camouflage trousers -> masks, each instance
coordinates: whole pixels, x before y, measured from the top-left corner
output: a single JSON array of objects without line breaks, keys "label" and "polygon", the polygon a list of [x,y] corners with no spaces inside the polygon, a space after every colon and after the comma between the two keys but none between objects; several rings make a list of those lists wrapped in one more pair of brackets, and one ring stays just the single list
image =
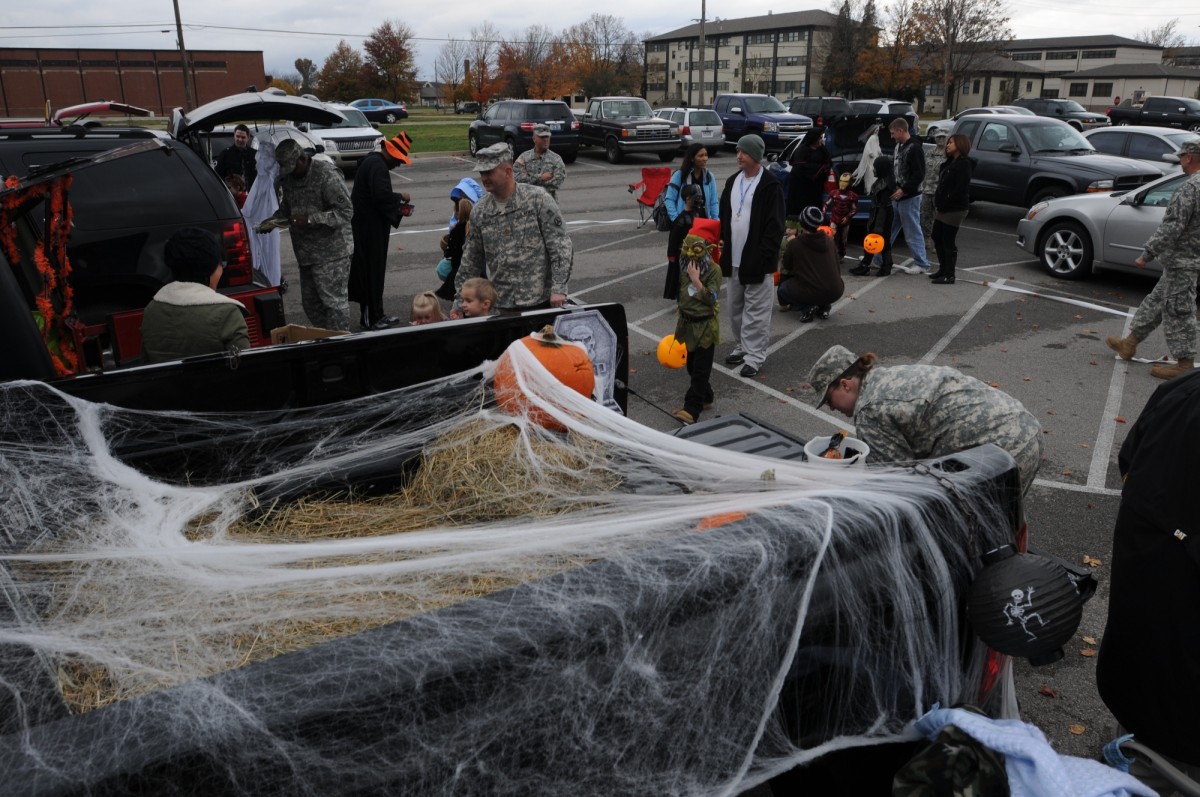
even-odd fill
[{"label": "camouflage trousers", "polygon": [[1167,267],[1152,290],[1139,305],[1130,326],[1130,334],[1140,341],[1146,339],[1161,323],[1166,338],[1169,352],[1173,358],[1194,359],[1197,345],[1196,294],[1199,268],[1190,265],[1186,267]]},{"label": "camouflage trousers", "polygon": [[350,258],[346,257],[311,266],[300,266],[301,297],[304,311],[311,325],[327,329],[350,331],[348,288]]},{"label": "camouflage trousers", "polygon": [[920,218],[920,226],[923,233],[926,238],[931,238],[934,219],[936,212],[934,208],[934,194],[922,194],[922,200]]}]

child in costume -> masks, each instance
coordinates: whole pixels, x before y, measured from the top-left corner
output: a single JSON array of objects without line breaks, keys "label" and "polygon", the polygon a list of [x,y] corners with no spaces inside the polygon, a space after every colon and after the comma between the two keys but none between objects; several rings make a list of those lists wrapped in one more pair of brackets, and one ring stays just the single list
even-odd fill
[{"label": "child in costume", "polygon": [[830,192],[826,200],[825,209],[830,215],[834,241],[836,245],[839,262],[846,256],[849,228],[857,208],[859,195],[850,188],[852,177],[851,173],[845,172],[840,175],[837,188]]},{"label": "child in costume", "polygon": [[[880,253],[882,260],[876,276],[887,276],[891,274],[893,266],[891,243],[891,230],[894,218],[894,209],[891,197],[896,188],[892,159],[887,156],[881,156],[875,159],[873,166],[875,181],[871,194],[872,198],[872,206],[868,227],[868,234],[874,233],[883,236],[884,247]],[[865,253],[858,267],[851,269],[849,273],[858,276],[865,276],[869,274],[874,254]]]},{"label": "child in costume", "polygon": [[713,259],[720,237],[720,222],[715,219],[697,219],[682,243],[679,254],[678,318],[674,337],[687,348],[686,368],[690,378],[690,384],[685,396],[683,407],[672,414],[686,425],[698,420],[703,409],[710,407],[714,399],[710,380],[716,346],[719,342],[719,296],[722,278],[720,268]]}]

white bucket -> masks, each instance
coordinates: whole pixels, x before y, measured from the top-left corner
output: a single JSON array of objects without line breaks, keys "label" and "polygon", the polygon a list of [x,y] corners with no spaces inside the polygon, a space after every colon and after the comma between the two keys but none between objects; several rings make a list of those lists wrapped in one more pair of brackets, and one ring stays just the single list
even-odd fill
[{"label": "white bucket", "polygon": [[809,463],[826,466],[849,467],[860,467],[865,468],[867,458],[870,450],[867,444],[854,438],[844,438],[839,446],[839,450],[842,454],[843,459],[833,459],[821,457],[822,453],[828,449],[831,436],[821,436],[810,439],[805,445],[804,450]]}]

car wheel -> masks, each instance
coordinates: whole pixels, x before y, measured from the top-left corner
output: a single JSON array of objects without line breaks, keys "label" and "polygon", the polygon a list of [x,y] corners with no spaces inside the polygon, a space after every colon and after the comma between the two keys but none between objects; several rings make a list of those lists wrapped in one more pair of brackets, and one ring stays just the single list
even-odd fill
[{"label": "car wheel", "polygon": [[1067,196],[1071,193],[1066,187],[1058,184],[1043,187],[1037,190],[1030,199],[1030,206],[1046,200]]},{"label": "car wheel", "polygon": [[570,152],[561,153],[561,157],[564,162],[568,164],[573,163],[577,160],[578,152],[576,151],[568,151]]},{"label": "car wheel", "polygon": [[606,160],[612,164],[618,164],[622,161],[623,156],[616,139],[611,137],[606,140],[605,149]]},{"label": "car wheel", "polygon": [[1118,127],[1119,126],[1129,126],[1131,122],[1127,119],[1122,119],[1117,122]]},{"label": "car wheel", "polygon": [[1039,259],[1042,266],[1054,277],[1070,280],[1083,279],[1091,275],[1093,254],[1092,243],[1089,236],[1082,226],[1072,221],[1058,221],[1050,224],[1043,234],[1038,247]]},{"label": "car wheel", "polygon": [[469,143],[468,148],[471,155],[473,156],[477,154],[479,147],[477,137],[473,134],[469,134]]},{"label": "car wheel", "polygon": [[1189,132],[1200,133],[1200,123],[1192,123],[1188,128]]},{"label": "car wheel", "polygon": [[385,123],[392,124],[396,122],[396,116],[394,112],[389,112],[385,114]]},{"label": "car wheel", "polygon": [[669,163],[673,161],[676,155],[675,150],[670,152],[660,152],[659,155],[660,161],[664,163]]}]

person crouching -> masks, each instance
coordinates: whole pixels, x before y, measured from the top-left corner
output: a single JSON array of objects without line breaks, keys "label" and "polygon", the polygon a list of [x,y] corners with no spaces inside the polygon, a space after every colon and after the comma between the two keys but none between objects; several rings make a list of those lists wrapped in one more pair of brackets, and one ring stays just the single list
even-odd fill
[{"label": "person crouching", "polygon": [[159,289],[145,309],[141,330],[143,358],[148,362],[162,362],[197,355],[223,352],[230,349],[248,349],[250,344],[245,316],[248,312],[240,302],[220,294],[215,290],[224,272],[220,243],[215,235],[201,228],[187,227],[175,232],[164,246],[164,259],[174,279]]},{"label": "person crouching", "polygon": [[781,283],[776,292],[782,311],[798,310],[802,324],[810,322],[815,318],[828,319],[833,302],[841,298],[845,290],[834,240],[819,229],[823,221],[821,209],[810,205],[800,212],[801,232],[788,243],[784,251],[781,266]]},{"label": "person crouching", "polygon": [[720,342],[719,303],[722,275],[712,256],[720,240],[720,221],[713,219],[697,219],[689,234],[684,238],[679,253],[679,265],[678,318],[674,337],[687,348],[686,368],[690,378],[690,385],[685,395],[683,407],[672,414],[686,425],[698,420],[703,409],[711,406],[714,396],[710,381],[716,345]]}]

